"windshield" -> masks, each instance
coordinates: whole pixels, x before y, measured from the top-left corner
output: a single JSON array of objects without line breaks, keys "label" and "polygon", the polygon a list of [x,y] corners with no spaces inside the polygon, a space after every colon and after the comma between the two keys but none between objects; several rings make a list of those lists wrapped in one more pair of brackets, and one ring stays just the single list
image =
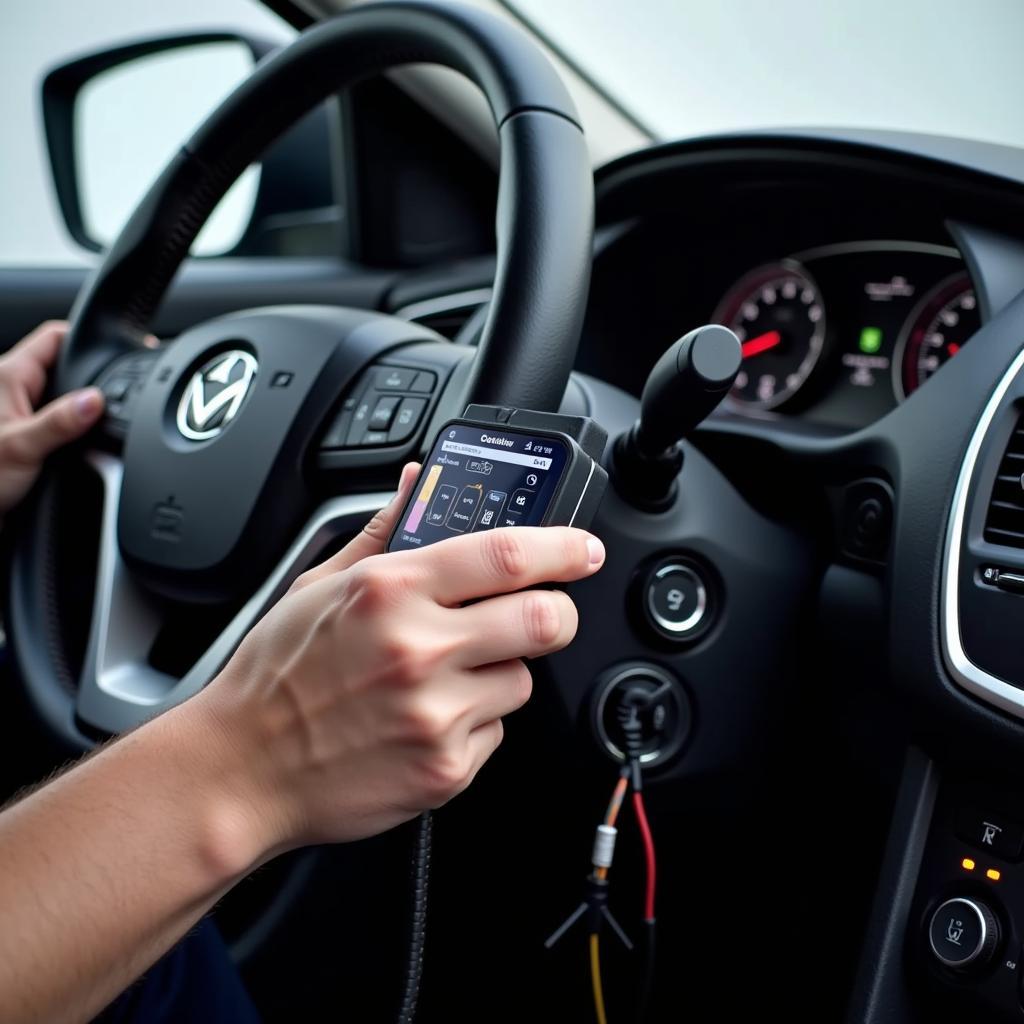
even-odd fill
[{"label": "windshield", "polygon": [[1024,1],[1015,0],[874,0],[810,2],[806,0],[716,0],[697,4],[680,0],[557,0],[512,0],[512,6],[619,106],[658,139],[740,130],[820,126],[906,130],[1024,146],[1024,59]]}]

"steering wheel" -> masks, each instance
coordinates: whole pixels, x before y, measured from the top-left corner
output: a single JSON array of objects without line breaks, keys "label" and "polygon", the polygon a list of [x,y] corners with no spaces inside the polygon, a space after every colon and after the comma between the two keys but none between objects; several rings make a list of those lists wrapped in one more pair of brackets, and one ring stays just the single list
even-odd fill
[{"label": "steering wheel", "polygon": [[[103,489],[93,609],[82,658],[74,656],[72,636],[84,626],[65,612],[56,592],[67,575],[54,479],[45,486],[37,513],[23,522],[12,564],[8,627],[25,688],[44,721],[69,744],[84,749],[99,735],[123,731],[195,693],[215,675],[256,620],[333,540],[356,531],[385,500],[400,463],[418,454],[432,423],[460,411],[468,401],[546,409],[558,408],[573,364],[589,283],[593,217],[593,177],[578,115],[560,79],[534,43],[514,26],[476,9],[403,0],[360,8],[302,34],[293,44],[263,61],[168,164],[77,299],[56,379],[58,392],[97,382],[113,393],[106,430],[86,456]],[[447,65],[471,79],[486,95],[501,141],[496,278],[488,319],[476,354],[455,348],[429,330],[385,315],[335,307],[278,307],[243,311],[196,325],[156,353],[143,346],[149,322],[197,234],[226,190],[269,144],[319,102],[359,78],[412,62]],[[365,422],[382,396],[396,413],[390,430]]]}]

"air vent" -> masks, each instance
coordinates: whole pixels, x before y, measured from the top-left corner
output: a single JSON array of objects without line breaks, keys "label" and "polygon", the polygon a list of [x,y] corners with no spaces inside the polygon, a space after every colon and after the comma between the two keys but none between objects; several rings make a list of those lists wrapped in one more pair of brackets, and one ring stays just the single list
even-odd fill
[{"label": "air vent", "polygon": [[1018,421],[1009,440],[998,470],[987,515],[984,534],[986,541],[998,545],[1024,548],[1024,415]]},{"label": "air vent", "polygon": [[420,323],[436,331],[445,337],[462,344],[472,344],[476,338],[472,337],[472,323],[478,321],[477,326],[482,326],[482,310],[490,300],[491,289],[476,289],[469,291],[428,299],[405,306],[394,313],[398,317]]}]

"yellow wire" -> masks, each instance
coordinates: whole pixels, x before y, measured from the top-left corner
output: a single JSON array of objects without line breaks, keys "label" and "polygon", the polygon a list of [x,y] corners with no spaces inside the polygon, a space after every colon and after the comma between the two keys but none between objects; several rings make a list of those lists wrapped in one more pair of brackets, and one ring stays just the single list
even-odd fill
[{"label": "yellow wire", "polygon": [[607,1024],[600,967],[599,944],[599,938],[597,933],[591,933],[590,938],[590,958],[593,994],[597,1024]]}]

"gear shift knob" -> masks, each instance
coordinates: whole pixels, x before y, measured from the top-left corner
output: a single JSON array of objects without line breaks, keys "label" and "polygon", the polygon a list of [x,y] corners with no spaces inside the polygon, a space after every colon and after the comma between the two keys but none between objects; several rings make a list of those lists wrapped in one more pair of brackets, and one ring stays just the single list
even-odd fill
[{"label": "gear shift knob", "polygon": [[613,477],[621,494],[638,506],[651,509],[664,507],[671,498],[674,481],[682,465],[682,452],[677,443],[694,430],[717,406],[733,385],[742,363],[742,346],[734,333],[724,326],[708,325],[693,330],[677,341],[661,356],[649,375],[642,394],[640,418],[633,427],[619,438],[614,448]]}]

